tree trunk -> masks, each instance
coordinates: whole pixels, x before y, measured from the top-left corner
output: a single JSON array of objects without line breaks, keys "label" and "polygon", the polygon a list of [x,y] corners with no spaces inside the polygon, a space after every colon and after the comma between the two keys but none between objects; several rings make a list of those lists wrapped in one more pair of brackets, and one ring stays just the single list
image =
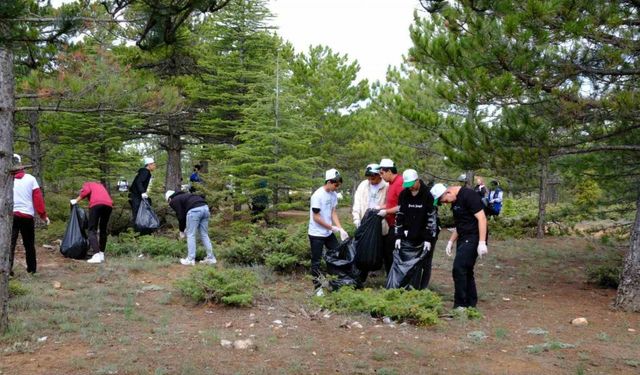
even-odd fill
[{"label": "tree trunk", "polygon": [[13,114],[15,105],[14,98],[13,53],[8,49],[0,45],[0,297],[0,335],[8,330],[9,321],[8,316],[8,295],[10,240],[13,217],[12,213],[13,203],[13,179],[9,172],[9,167],[12,162],[14,133]]},{"label": "tree trunk", "polygon": [[42,161],[43,157],[42,153],[38,123],[40,113],[37,111],[29,111],[26,115],[30,130],[30,135],[29,140],[31,161],[33,165],[32,170],[33,175],[36,179],[42,191],[44,192],[44,187],[43,170]]},{"label": "tree trunk", "polygon": [[179,129],[177,124],[173,124],[169,123],[169,133],[167,136],[166,148],[168,156],[165,184],[165,189],[179,191],[181,188],[182,181],[181,174],[181,152],[183,148]]},{"label": "tree trunk", "polygon": [[623,269],[621,276],[616,299],[614,306],[627,311],[640,312],[640,194],[639,192],[636,204],[636,216],[634,225],[631,232],[630,245],[629,251],[625,259]]},{"label": "tree trunk", "polygon": [[547,198],[546,200],[547,188],[548,160],[546,157],[543,157],[541,160],[540,170],[539,191],[538,216],[537,230],[536,237],[539,238],[543,238],[544,236],[545,223],[546,219],[546,206]]},{"label": "tree trunk", "polygon": [[466,179],[464,187],[465,186],[472,189],[475,187],[475,182],[474,180],[475,174],[473,170],[468,170],[466,171],[465,172]]}]

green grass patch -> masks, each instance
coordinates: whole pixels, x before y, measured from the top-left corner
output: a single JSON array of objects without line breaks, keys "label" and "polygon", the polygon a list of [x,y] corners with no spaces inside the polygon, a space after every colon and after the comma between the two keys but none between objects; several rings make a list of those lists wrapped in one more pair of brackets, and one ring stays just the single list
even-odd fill
[{"label": "green grass patch", "polygon": [[[111,241],[107,243],[106,253],[117,256],[143,254],[146,256],[161,258],[172,258],[185,257],[187,253],[187,248],[186,241],[181,241],[157,235],[140,236],[133,232],[129,231],[122,233]],[[202,247],[198,247],[196,258],[201,259],[205,258],[206,252]]]},{"label": "green grass patch", "polygon": [[439,315],[443,308],[440,296],[428,290],[406,290],[402,289],[382,290],[365,289],[356,291],[352,288],[345,287],[324,297],[315,297],[315,301],[324,308],[341,313],[369,313],[375,317],[387,316],[395,320],[407,321],[418,325],[425,326],[437,324]]},{"label": "green grass patch", "polygon": [[251,271],[243,269],[219,269],[209,266],[196,266],[188,277],[177,281],[175,285],[182,294],[194,301],[199,303],[206,302],[220,303],[235,306],[249,306],[253,304],[254,296],[258,286],[258,281],[255,275]]},{"label": "green grass patch", "polygon": [[8,286],[9,296],[12,297],[21,296],[26,295],[29,291],[29,289],[22,285],[18,280],[12,279],[9,282]]}]

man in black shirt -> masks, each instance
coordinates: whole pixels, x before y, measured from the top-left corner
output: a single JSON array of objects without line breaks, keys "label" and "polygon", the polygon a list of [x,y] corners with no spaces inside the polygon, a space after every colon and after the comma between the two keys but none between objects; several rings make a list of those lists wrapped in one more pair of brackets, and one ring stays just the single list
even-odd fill
[{"label": "man in black shirt", "polygon": [[403,185],[404,189],[399,196],[399,209],[396,215],[396,223],[394,231],[395,239],[395,249],[400,249],[401,244],[401,240],[408,240],[413,246],[422,245],[424,251],[428,252],[420,271],[421,271],[420,283],[417,289],[426,289],[430,280],[432,266],[433,252],[439,231],[437,212],[437,207],[434,206],[434,200],[431,194],[429,194],[429,188],[419,177],[416,171],[412,169],[404,170],[403,177]]},{"label": "man in black shirt", "polygon": [[156,169],[156,165],[154,159],[149,157],[144,157],[144,167],[139,169],[129,189],[129,202],[132,208],[132,213],[133,223],[135,224],[136,218],[142,199],[148,199],[147,189],[151,180],[151,173]]},{"label": "man in black shirt", "polygon": [[474,275],[474,267],[478,256],[482,257],[488,252],[486,243],[487,229],[487,222],[480,196],[474,190],[464,187],[456,186],[446,187],[442,184],[436,184],[431,188],[431,193],[436,202],[451,203],[454,220],[456,227],[447,245],[446,250],[447,255],[451,257],[451,250],[453,242],[457,242],[456,251],[452,273],[455,285],[454,308],[476,307],[477,301],[477,293]]}]

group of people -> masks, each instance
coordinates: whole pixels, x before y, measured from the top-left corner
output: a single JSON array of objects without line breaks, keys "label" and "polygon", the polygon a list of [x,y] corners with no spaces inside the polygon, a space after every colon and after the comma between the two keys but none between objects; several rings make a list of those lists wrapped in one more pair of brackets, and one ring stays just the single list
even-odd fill
[{"label": "group of people", "polygon": [[[454,242],[456,250],[452,273],[455,287],[454,308],[476,307],[477,293],[474,274],[474,268],[477,258],[487,253],[487,220],[481,195],[466,187],[424,183],[415,169],[407,169],[400,175],[394,162],[390,159],[382,159],[380,163],[367,165],[364,174],[366,178],[358,186],[353,198],[352,217],[354,225],[358,228],[367,210],[374,209],[382,217],[383,253],[384,268],[388,276],[394,260],[393,252],[399,250],[403,240],[427,253],[420,267],[419,289],[427,288],[430,281],[433,255],[440,230],[438,207],[442,204],[451,204],[455,227],[445,249],[447,255],[451,256]],[[348,235],[341,224],[336,211],[338,201],[337,191],[344,181],[336,168],[325,172],[325,183],[313,193],[310,204],[308,233],[311,250],[311,273],[316,294],[323,295],[323,291],[320,279],[320,265],[324,247],[331,249],[340,245],[334,233],[339,233],[343,241]],[[501,195],[492,199],[503,200]]]},{"label": "group of people", "polygon": [[488,216],[497,216],[501,213],[503,198],[503,192],[497,180],[491,180],[491,190],[487,190],[487,189],[484,183],[484,179],[480,176],[476,176],[475,179],[476,184],[474,189],[480,196],[485,207],[485,214]]},{"label": "group of people", "polygon": [[[20,155],[14,154],[12,164],[9,169],[14,181],[13,198],[13,220],[11,241],[10,264],[11,275],[13,275],[13,266],[18,235],[21,235],[26,254],[27,272],[35,273],[37,269],[35,242],[35,217],[36,213],[48,225],[50,221],[47,215],[42,191],[35,177],[25,172],[28,165],[23,165]],[[196,241],[197,233],[208,255],[201,263],[214,265],[217,261],[213,253],[213,247],[208,235],[209,208],[204,198],[196,194],[170,190],[165,193],[165,198],[176,214],[179,224],[180,238],[187,238],[187,257],[180,259],[182,265],[195,265]],[[106,187],[98,182],[85,182],[76,198],[69,200],[72,207],[84,199],[88,200],[89,213],[87,235],[92,255],[86,262],[90,263],[104,263],[108,234],[108,224],[113,208],[113,201]],[[144,166],[139,169],[129,189],[129,201],[132,211],[132,221],[135,222],[142,201],[146,200],[151,204],[148,192],[153,172],[157,168],[153,158],[147,157],[143,160]],[[201,181],[197,173],[201,167],[197,165],[190,179],[193,183]],[[194,174],[198,179],[194,181]]]}]

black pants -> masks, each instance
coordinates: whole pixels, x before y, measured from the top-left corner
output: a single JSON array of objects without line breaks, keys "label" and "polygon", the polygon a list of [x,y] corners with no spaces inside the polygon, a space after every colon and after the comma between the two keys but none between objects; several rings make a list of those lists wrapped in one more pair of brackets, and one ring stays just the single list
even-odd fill
[{"label": "black pants", "polygon": [[26,256],[27,272],[32,273],[36,272],[37,265],[35,245],[35,233],[34,218],[26,218],[14,216],[13,221],[11,241],[10,264],[10,271],[12,270],[13,266],[18,235],[21,234]]},{"label": "black pants", "polygon": [[[89,209],[88,233],[88,237],[91,248],[94,253],[100,252],[104,252],[106,247],[108,233],[107,228],[108,222],[112,211],[112,207],[104,205],[97,205]],[[99,227],[99,240],[97,232]]]},{"label": "black pants", "polygon": [[478,299],[474,275],[474,268],[477,257],[478,238],[470,239],[457,239],[456,255],[454,260],[452,274],[454,281],[455,288],[454,299],[454,308],[459,307],[475,307]]},{"label": "black pants", "polygon": [[389,275],[390,270],[393,263],[393,253],[395,246],[395,227],[390,225],[388,234],[385,236],[383,236],[383,261],[386,272],[386,275]]},{"label": "black pants", "polygon": [[435,244],[436,246],[437,238],[431,242],[431,249],[426,256],[423,263],[422,268],[422,273],[419,286],[419,289],[426,289],[428,286],[430,281],[432,269],[432,262],[435,249]]},{"label": "black pants", "polygon": [[326,237],[322,237],[309,235],[310,244],[311,250],[311,272],[314,288],[319,288],[321,285],[319,278],[321,274],[320,270],[320,266],[323,254],[323,250],[325,246],[329,249],[334,249],[339,246],[339,242],[333,233]]}]

